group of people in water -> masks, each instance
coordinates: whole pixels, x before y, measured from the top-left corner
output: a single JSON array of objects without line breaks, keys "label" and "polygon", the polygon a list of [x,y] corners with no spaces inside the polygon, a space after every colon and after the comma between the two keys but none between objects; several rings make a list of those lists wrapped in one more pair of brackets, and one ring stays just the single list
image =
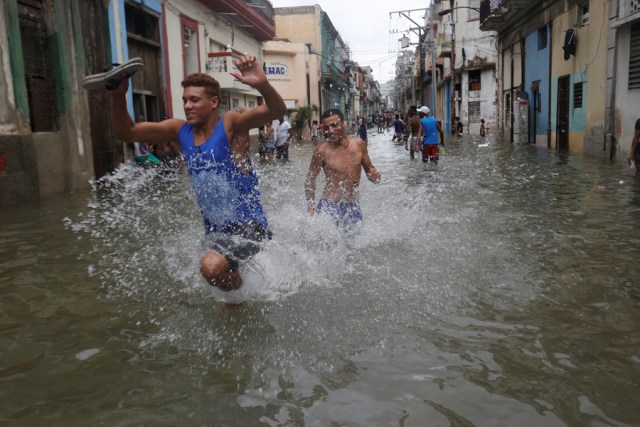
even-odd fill
[{"label": "group of people in water", "polygon": [[[230,74],[237,80],[259,91],[265,103],[257,107],[231,110],[222,115],[220,111],[220,84],[209,75],[198,73],[188,75],[181,83],[183,90],[182,97],[185,119],[170,118],[159,122],[132,121],[127,109],[126,94],[129,88],[128,76],[111,89],[111,121],[118,138],[132,144],[141,141],[151,144],[159,144],[172,140],[178,142],[180,154],[191,179],[196,199],[202,215],[204,228],[203,254],[199,262],[200,272],[209,284],[224,290],[236,290],[243,284],[239,266],[261,250],[263,241],[270,239],[272,235],[262,202],[256,173],[250,160],[249,129],[260,128],[265,142],[270,140],[269,124],[278,118],[284,130],[286,107],[281,96],[268,81],[261,65],[254,56],[233,54],[233,61],[238,71]],[[323,130],[326,140],[319,144],[314,151],[305,184],[305,192],[310,216],[318,213],[327,214],[347,234],[353,234],[363,221],[358,202],[358,189],[362,169],[372,182],[380,182],[380,175],[371,162],[363,140],[348,137],[341,111],[328,109],[322,116]],[[277,157],[286,160],[292,132],[287,128],[279,145],[277,130],[274,150]],[[315,194],[316,178],[322,170],[327,177],[325,187],[316,205]]]},{"label": "group of people in water", "polygon": [[[288,159],[288,144],[293,135],[290,124],[283,119],[286,109],[283,99],[270,83],[255,56],[234,54],[233,59],[238,72],[230,74],[239,81],[259,91],[265,103],[254,108],[239,108],[220,114],[220,84],[208,74],[197,73],[189,75],[182,81],[185,120],[170,118],[159,122],[133,121],[128,113],[126,99],[129,83],[126,77],[110,91],[112,123],[118,138],[129,143],[144,141],[149,144],[161,144],[176,140],[179,153],[189,174],[204,224],[203,254],[199,263],[200,272],[209,284],[228,291],[237,289],[243,284],[239,266],[258,252],[272,235],[262,202],[256,173],[250,160],[249,129],[260,128],[261,155],[266,161],[276,157],[284,160]],[[309,215],[327,215],[346,236],[354,236],[360,229],[363,219],[359,204],[359,187],[362,171],[371,182],[379,183],[382,177],[371,162],[365,139],[351,136],[341,110],[329,109],[321,114],[321,124],[314,122],[316,133],[322,132],[323,138],[316,134],[318,143],[313,152],[305,182],[304,191]],[[431,116],[426,106],[416,110],[418,118],[410,122],[412,133],[412,152],[417,151],[422,140],[423,161],[437,162],[438,136],[444,138],[439,123]],[[325,185],[320,197],[316,199],[316,180],[321,171],[325,173]],[[271,122],[279,119],[279,129],[274,130]]]}]

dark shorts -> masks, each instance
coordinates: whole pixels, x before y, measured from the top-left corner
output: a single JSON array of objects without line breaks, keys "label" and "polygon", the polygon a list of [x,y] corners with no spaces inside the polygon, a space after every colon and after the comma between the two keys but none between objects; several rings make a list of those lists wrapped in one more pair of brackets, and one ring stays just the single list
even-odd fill
[{"label": "dark shorts", "polygon": [[640,165],[640,144],[639,144],[634,156],[634,160],[637,165]]},{"label": "dark shorts", "polygon": [[325,214],[329,215],[338,228],[346,234],[350,235],[354,235],[358,233],[362,225],[363,219],[362,213],[357,203],[342,202],[338,203],[331,200],[322,198],[315,209],[318,214]]},{"label": "dark shorts", "polygon": [[222,232],[211,232],[205,236],[205,245],[206,249],[214,250],[225,256],[229,262],[231,270],[237,270],[240,263],[250,259],[261,250],[263,241],[271,239],[272,233],[259,224],[252,222],[247,223],[239,223]]},{"label": "dark shorts", "polygon": [[275,150],[275,144],[271,143],[265,143],[264,148],[264,152],[269,153],[273,153]]}]

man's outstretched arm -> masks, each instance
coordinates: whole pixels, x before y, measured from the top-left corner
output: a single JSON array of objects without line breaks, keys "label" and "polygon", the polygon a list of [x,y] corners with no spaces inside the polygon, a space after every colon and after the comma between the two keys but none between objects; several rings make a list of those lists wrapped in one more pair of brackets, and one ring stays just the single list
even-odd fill
[{"label": "man's outstretched arm", "polygon": [[110,91],[111,105],[111,121],[117,137],[121,140],[130,143],[138,141],[142,141],[150,143],[158,143],[173,139],[175,139],[178,132],[184,121],[177,119],[168,119],[158,123],[152,122],[146,122],[134,123],[127,110],[126,95],[129,86],[127,78],[121,82],[119,86]]}]

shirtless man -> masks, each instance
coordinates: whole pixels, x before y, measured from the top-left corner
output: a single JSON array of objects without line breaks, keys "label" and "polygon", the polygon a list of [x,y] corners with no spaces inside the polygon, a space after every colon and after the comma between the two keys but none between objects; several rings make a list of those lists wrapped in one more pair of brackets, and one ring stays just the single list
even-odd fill
[{"label": "shirtless man", "polygon": [[[370,160],[365,142],[360,138],[350,138],[346,135],[346,131],[342,113],[336,109],[331,109],[324,112],[322,116],[326,140],[317,147],[313,154],[306,179],[305,192],[309,214],[321,213],[328,214],[336,225],[347,235],[354,235],[359,231],[363,219],[359,204],[359,186],[362,168],[369,180],[376,184],[380,182],[380,175]],[[315,206],[316,179],[322,169],[325,173],[326,183],[320,202]]]},{"label": "shirtless man", "polygon": [[220,116],[220,84],[209,75],[196,73],[188,76],[182,81],[183,93],[182,99],[186,120],[168,119],[158,123],[149,122],[133,123],[128,113],[125,95],[128,89],[127,78],[111,91],[111,109],[112,123],[118,137],[130,143],[139,140],[155,143],[176,139],[179,143],[204,221],[206,249],[199,263],[200,273],[210,284],[224,290],[233,290],[241,287],[242,279],[238,270],[239,262],[247,260],[261,249],[259,242],[271,236],[258,189],[258,179],[249,158],[248,129],[258,127],[285,114],[286,107],[282,98],[268,81],[261,65],[254,56],[233,54],[234,62],[240,73],[229,73],[241,82],[258,90],[266,103],[243,111],[230,111]]},{"label": "shirtless man", "polygon": [[418,138],[422,126],[420,120],[416,106],[411,106],[408,112],[409,121],[408,119],[408,128],[409,138],[408,145],[404,145],[406,149],[410,150],[410,158],[413,159],[415,158],[415,152],[420,150],[420,146]]}]

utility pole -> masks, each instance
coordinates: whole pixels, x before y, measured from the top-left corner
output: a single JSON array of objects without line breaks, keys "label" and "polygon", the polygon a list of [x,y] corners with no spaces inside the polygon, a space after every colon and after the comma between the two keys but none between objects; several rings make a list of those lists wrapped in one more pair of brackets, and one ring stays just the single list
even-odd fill
[{"label": "utility pole", "polygon": [[[423,47],[425,42],[424,37],[424,24],[420,24],[414,21],[410,16],[410,12],[425,12],[429,9],[425,8],[420,9],[415,9],[389,12],[390,18],[393,14],[397,14],[407,19],[411,22],[417,27],[409,29],[414,32],[418,35],[419,39],[418,43],[419,51],[420,65],[418,76],[419,80],[420,98],[420,102],[423,103],[424,101],[424,92],[423,94],[424,87],[423,83],[424,71],[424,62],[425,58],[423,54]],[[432,8],[433,6],[433,0],[432,2]]]},{"label": "utility pole", "polygon": [[[456,122],[456,127],[459,120],[460,122],[460,118],[456,119],[456,108],[457,104],[456,89],[456,61],[455,30],[455,21],[454,21],[451,32],[452,34],[452,59],[451,63],[452,81],[452,124],[454,119]],[[452,129],[450,134],[457,133],[457,128],[456,130]]]},{"label": "utility pole", "polygon": [[433,0],[431,1],[430,12],[431,34],[431,68],[432,72],[431,87],[431,101],[432,115],[437,118],[438,117],[437,100],[437,79],[436,56],[436,43],[435,20],[435,3]]}]

